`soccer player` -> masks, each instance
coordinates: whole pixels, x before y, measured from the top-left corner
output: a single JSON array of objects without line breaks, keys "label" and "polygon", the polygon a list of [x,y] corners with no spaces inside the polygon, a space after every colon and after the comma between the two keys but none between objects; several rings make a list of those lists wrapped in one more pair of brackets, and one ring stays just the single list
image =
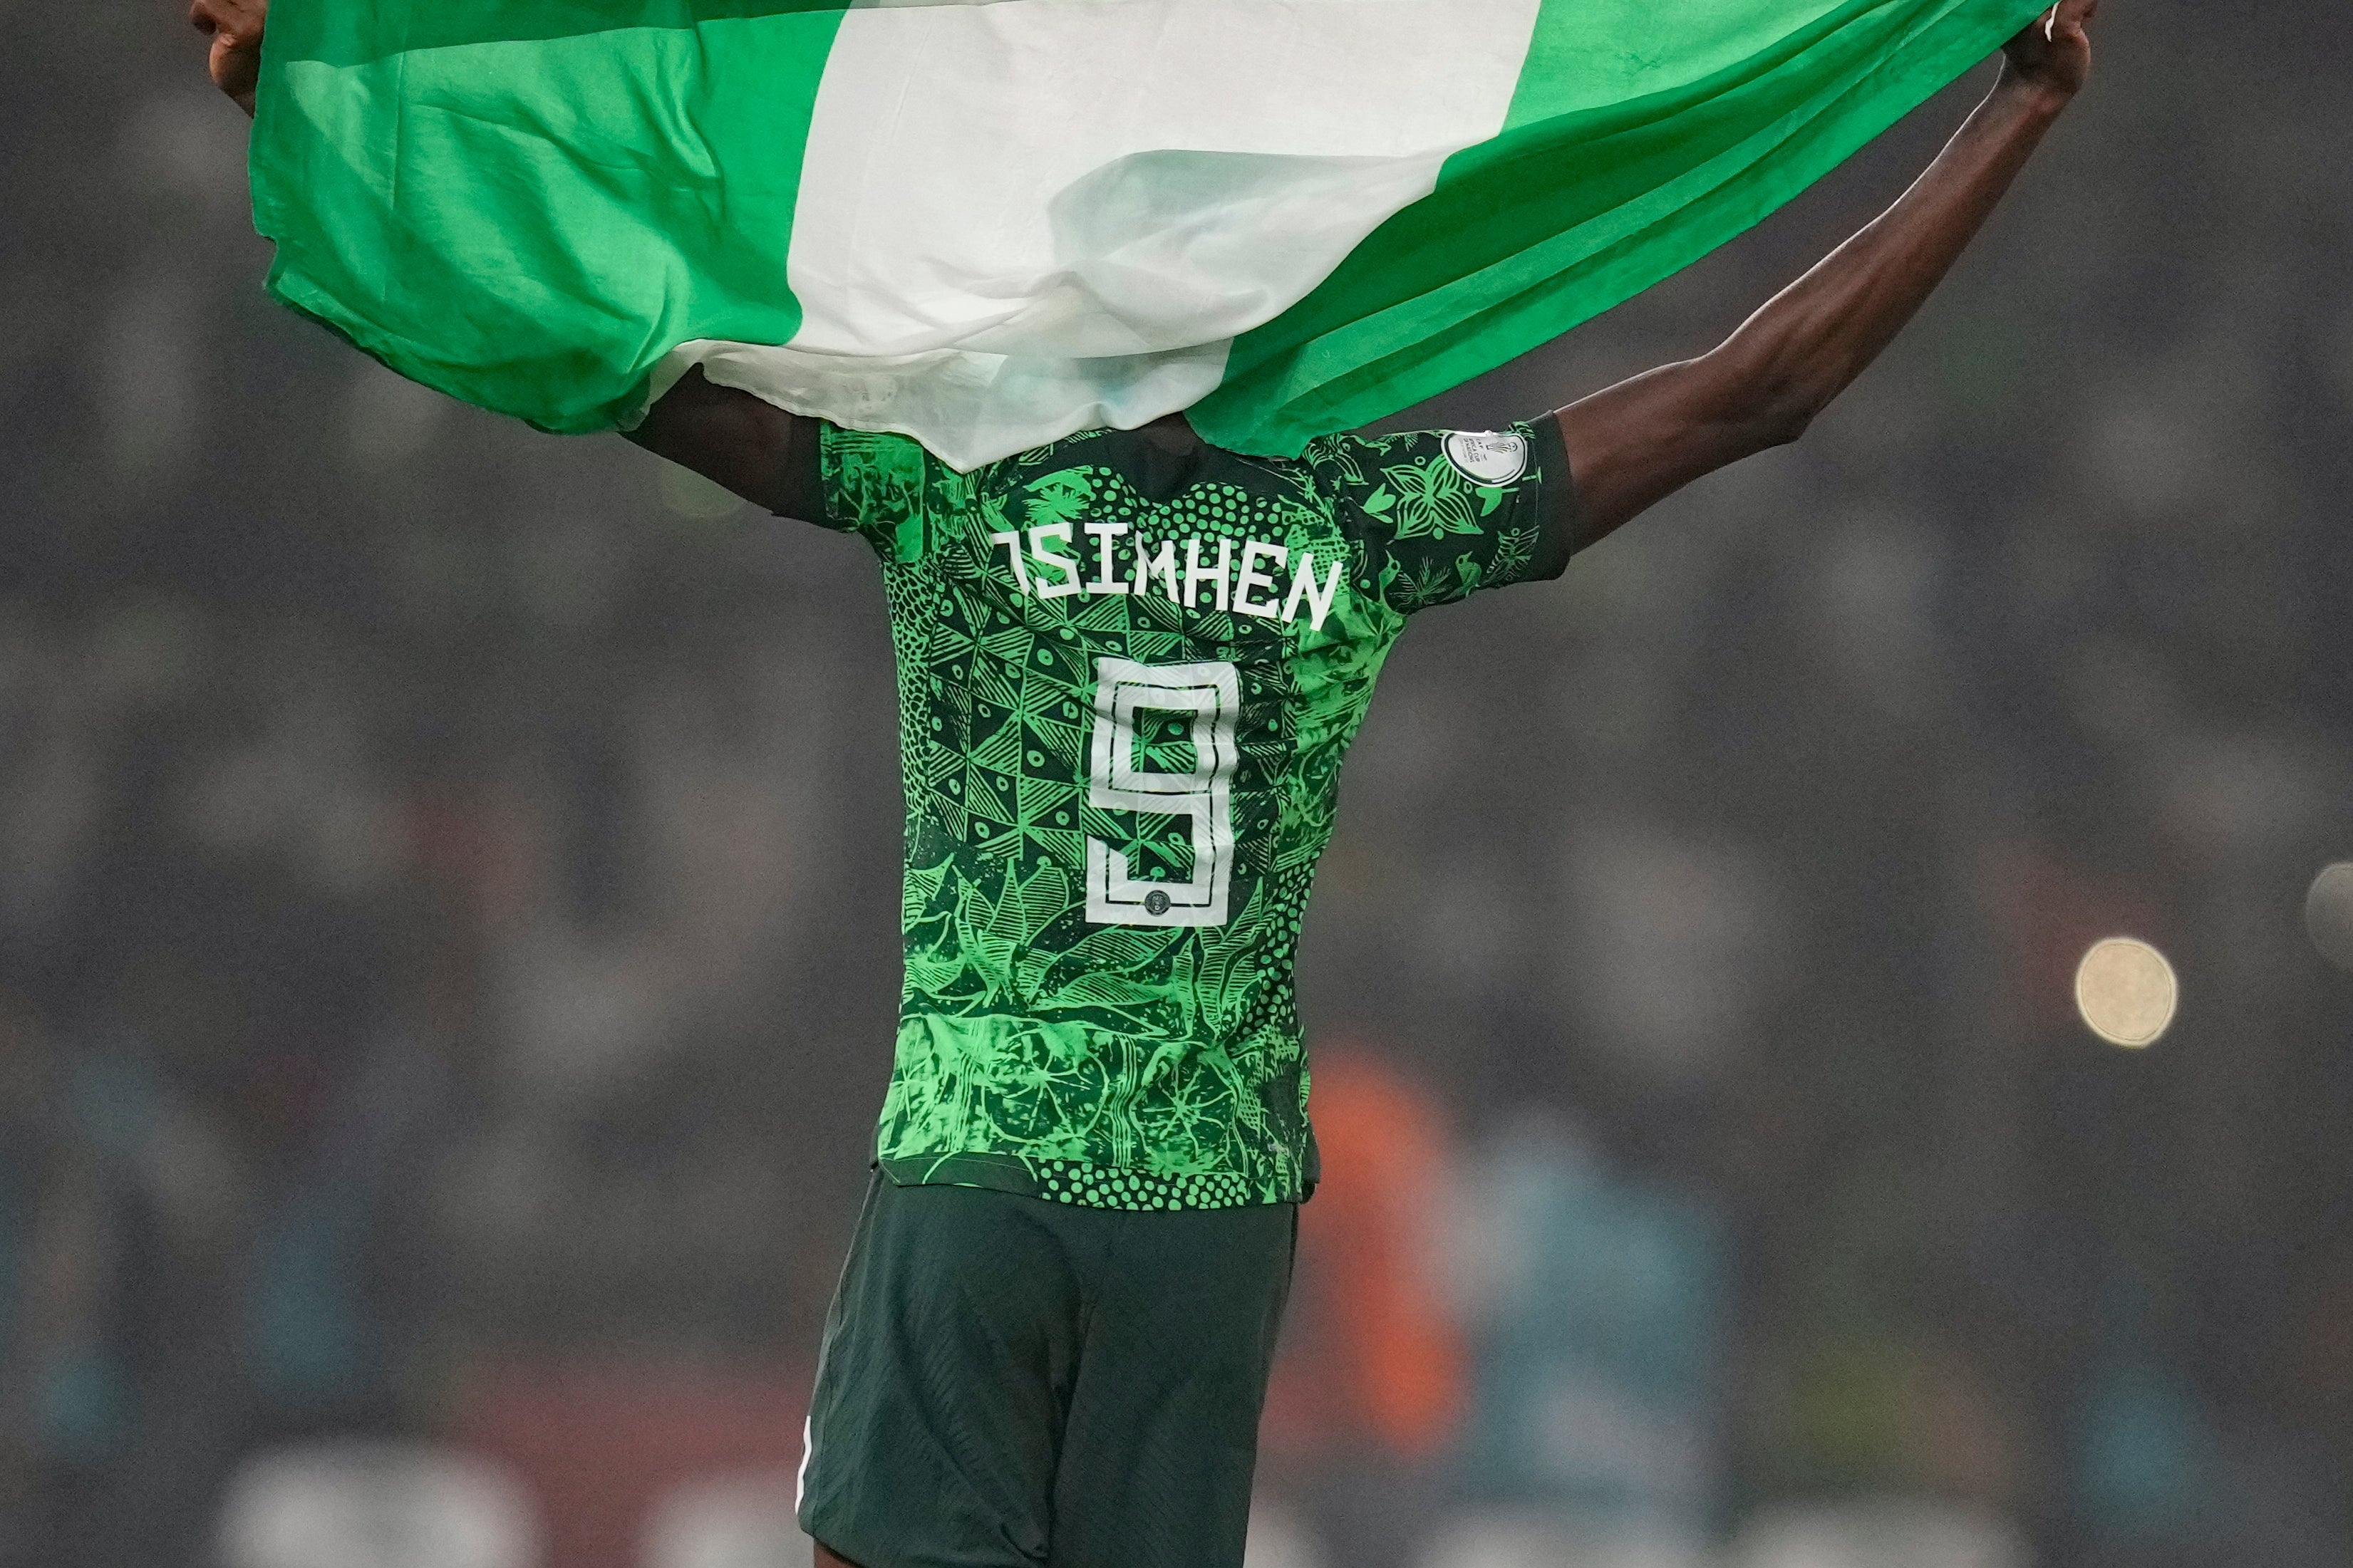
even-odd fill
[{"label": "soccer player", "polygon": [[[1261,1405],[1293,1262],[1296,1209],[1317,1180],[1293,959],[1313,870],[1333,828],[1339,770],[1386,655],[1415,612],[1491,588],[1559,576],[1573,555],[1692,479],[1792,439],[1881,353],[1943,278],[2088,74],[2094,0],[2066,0],[2009,43],[1993,91],[1906,195],[1716,347],[1503,432],[1325,437],[1292,459],[1241,456],[1200,443],[1183,418],[1081,435],[960,474],[905,437],[839,429],[691,375],[658,404],[631,438],[778,513],[860,536],[880,558],[898,660],[905,794],[903,1006],[872,1182],[826,1331],[803,1467],[801,1518],[826,1568],[1232,1568],[1241,1558]],[[249,108],[266,0],[195,0],[218,81]]]}]

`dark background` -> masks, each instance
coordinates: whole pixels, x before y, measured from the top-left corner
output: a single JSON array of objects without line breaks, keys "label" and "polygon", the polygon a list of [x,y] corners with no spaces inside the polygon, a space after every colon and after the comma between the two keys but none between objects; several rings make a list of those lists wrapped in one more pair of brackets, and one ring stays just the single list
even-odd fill
[{"label": "dark background", "polygon": [[[1698,485],[1541,586],[1430,615],[1398,650],[1356,756],[1300,964],[1333,1180],[1311,1208],[1287,1362],[1270,1411],[1253,1567],[1990,1568],[2353,1563],[2353,986],[2306,938],[2306,886],[2352,849],[2353,21],[2338,0],[2111,0],[2094,85],[1925,318],[1803,443]],[[790,1559],[783,1516],[818,1331],[861,1188],[895,1014],[899,802],[889,647],[872,563],[857,543],[744,510],[615,438],[546,438],[406,385],[267,302],[241,183],[245,121],[211,92],[173,4],[3,5],[11,87],[0,112],[0,1563],[118,1568],[743,1568]],[[1978,75],[1751,237],[1600,322],[1409,418],[1486,426],[1703,347],[1899,189],[1986,84]],[[2154,942],[2181,975],[2178,1022],[2148,1050],[2105,1046],[2075,1016],[2075,961],[2112,933]]]}]

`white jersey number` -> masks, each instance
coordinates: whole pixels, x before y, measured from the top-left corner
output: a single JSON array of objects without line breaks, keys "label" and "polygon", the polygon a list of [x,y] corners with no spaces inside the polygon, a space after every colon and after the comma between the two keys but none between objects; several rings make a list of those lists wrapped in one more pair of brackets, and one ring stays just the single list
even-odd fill
[{"label": "white jersey number", "polygon": [[[1188,882],[1134,879],[1126,855],[1092,837],[1087,843],[1087,921],[1098,924],[1159,927],[1221,926],[1227,923],[1235,842],[1230,794],[1240,758],[1236,732],[1240,702],[1238,668],[1226,661],[1152,667],[1116,658],[1100,658],[1090,769],[1091,804],[1099,809],[1190,816],[1194,875]],[[1138,711],[1190,712],[1194,766],[1188,773],[1139,772],[1134,756]]]}]

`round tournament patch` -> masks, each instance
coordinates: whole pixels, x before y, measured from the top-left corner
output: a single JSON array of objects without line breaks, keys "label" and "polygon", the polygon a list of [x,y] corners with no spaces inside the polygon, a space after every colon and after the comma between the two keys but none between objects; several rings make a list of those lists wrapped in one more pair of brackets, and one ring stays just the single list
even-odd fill
[{"label": "round tournament patch", "polygon": [[1451,464],[1475,484],[1489,487],[1505,485],[1518,479],[1525,469],[1528,458],[1528,441],[1522,436],[1507,433],[1453,431],[1446,436],[1442,448]]}]

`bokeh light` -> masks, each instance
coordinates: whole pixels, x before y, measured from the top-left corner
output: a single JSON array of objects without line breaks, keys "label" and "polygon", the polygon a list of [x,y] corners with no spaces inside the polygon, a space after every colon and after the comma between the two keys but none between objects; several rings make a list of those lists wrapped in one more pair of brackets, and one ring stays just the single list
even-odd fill
[{"label": "bokeh light", "polygon": [[2132,937],[2110,937],[2095,943],[2084,954],[2075,975],[2075,996],[2079,1013],[2086,1026],[2105,1042],[2129,1048],[2146,1047],[2161,1037],[2173,1020],[2179,1001],[2179,983],[2170,963],[2151,944]]},{"label": "bokeh light", "polygon": [[2321,868],[2308,889],[2305,908],[2306,925],[2311,940],[2323,957],[2338,969],[2353,972],[2353,862],[2337,862]]}]

